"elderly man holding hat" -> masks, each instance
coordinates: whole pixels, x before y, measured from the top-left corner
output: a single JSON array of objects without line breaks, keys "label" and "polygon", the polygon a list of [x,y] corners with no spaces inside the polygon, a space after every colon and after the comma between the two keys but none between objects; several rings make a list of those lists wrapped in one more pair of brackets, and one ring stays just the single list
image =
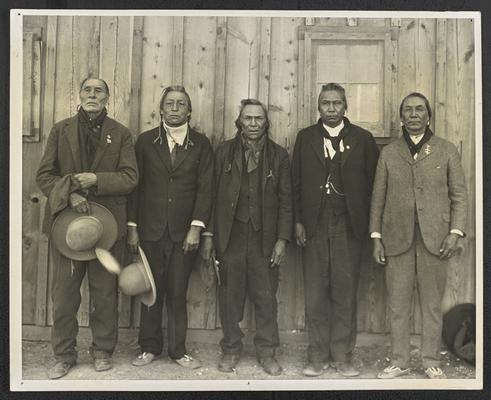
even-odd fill
[{"label": "elderly man holding hat", "polygon": [[53,312],[52,343],[57,363],[47,372],[50,380],[65,376],[77,361],[76,338],[78,330],[77,315],[81,300],[80,289],[83,278],[87,272],[91,299],[90,324],[93,337],[90,350],[96,371],[103,371],[112,368],[112,354],[117,341],[118,324],[117,271],[118,263],[104,262],[109,250],[119,258],[123,251],[122,238],[126,232],[126,196],[137,185],[138,173],[131,133],[127,128],[107,116],[106,105],[109,98],[109,88],[104,80],[97,78],[87,78],[81,83],[79,95],[81,102],[76,115],[56,123],[50,133],[37,174],[37,182],[43,193],[48,197],[43,230],[50,237],[53,272],[52,290]]}]

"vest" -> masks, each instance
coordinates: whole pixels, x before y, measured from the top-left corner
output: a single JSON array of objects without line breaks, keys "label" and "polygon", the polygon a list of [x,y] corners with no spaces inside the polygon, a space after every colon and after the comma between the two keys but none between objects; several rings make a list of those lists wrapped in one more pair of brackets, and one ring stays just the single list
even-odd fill
[{"label": "vest", "polygon": [[244,154],[242,151],[242,172],[240,189],[235,218],[236,219],[244,223],[248,223],[250,220],[255,231],[260,231],[262,228],[262,213],[261,190],[260,179],[262,168],[262,156],[260,159],[258,167],[255,170],[248,173],[245,165]]}]

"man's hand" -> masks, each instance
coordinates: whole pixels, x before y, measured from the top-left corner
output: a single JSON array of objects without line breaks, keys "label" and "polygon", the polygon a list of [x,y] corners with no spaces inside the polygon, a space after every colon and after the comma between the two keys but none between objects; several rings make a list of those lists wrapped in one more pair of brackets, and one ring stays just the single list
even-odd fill
[{"label": "man's hand", "polygon": [[183,251],[185,255],[188,252],[197,250],[199,245],[200,239],[200,233],[202,228],[201,227],[192,225],[189,230],[183,243]]},{"label": "man's hand", "polygon": [[74,192],[69,195],[69,206],[75,211],[79,213],[86,213],[90,212],[90,206],[86,198],[75,192]]},{"label": "man's hand", "polygon": [[271,267],[279,266],[283,260],[285,256],[286,252],[286,241],[283,239],[278,239],[273,249],[271,259]]},{"label": "man's hand", "polygon": [[301,247],[305,247],[307,242],[306,235],[305,226],[301,223],[295,223],[295,236],[297,245]]},{"label": "man's hand", "polygon": [[385,254],[385,249],[383,245],[382,240],[379,238],[374,238],[373,241],[373,257],[374,259],[378,264],[385,265],[386,261]]},{"label": "man's hand", "polygon": [[138,253],[139,239],[138,231],[136,226],[128,226],[127,229],[127,244],[129,249],[131,253],[136,254]]},{"label": "man's hand", "polygon": [[77,183],[82,189],[86,189],[97,184],[97,178],[96,174],[87,172],[83,172],[85,173],[78,173],[73,175],[72,177],[75,183]]},{"label": "man's hand", "polygon": [[445,238],[442,243],[440,247],[440,259],[449,259],[462,250],[462,247],[458,245],[459,240],[460,236],[454,233],[449,233]]},{"label": "man's hand", "polygon": [[207,261],[210,259],[214,252],[213,239],[211,236],[203,236],[203,237],[200,249],[200,255],[203,260]]}]

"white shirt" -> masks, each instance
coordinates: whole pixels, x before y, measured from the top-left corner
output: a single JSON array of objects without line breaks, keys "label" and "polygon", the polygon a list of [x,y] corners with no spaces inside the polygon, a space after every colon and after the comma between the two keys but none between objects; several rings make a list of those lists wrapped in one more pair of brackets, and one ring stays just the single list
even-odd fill
[{"label": "white shirt", "polygon": [[[328,157],[332,159],[335,155],[337,151],[333,148],[331,140],[325,137],[324,138],[324,150],[325,158],[329,158]],[[341,131],[344,127],[344,121],[341,121],[341,123],[335,127],[330,127],[325,124],[323,124],[324,129],[328,132],[330,136],[335,137],[337,137]]]}]

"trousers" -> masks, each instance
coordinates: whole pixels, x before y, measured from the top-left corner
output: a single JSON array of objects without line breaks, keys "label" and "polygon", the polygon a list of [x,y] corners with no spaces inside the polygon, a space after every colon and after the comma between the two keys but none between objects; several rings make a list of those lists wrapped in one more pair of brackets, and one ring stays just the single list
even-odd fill
[{"label": "trousers", "polygon": [[270,258],[263,255],[262,246],[262,232],[254,230],[251,222],[246,223],[235,220],[232,226],[229,244],[225,252],[219,256],[221,284],[219,290],[219,301],[220,317],[224,336],[220,343],[224,354],[240,354],[242,347],[242,339],[244,335],[238,324],[243,320],[245,301],[247,294],[254,305],[256,329],[254,339],[257,358],[272,357],[279,344],[277,317],[277,303],[276,294],[278,286],[278,267],[271,267]]},{"label": "trousers", "polygon": [[163,344],[162,315],[164,300],[167,308],[167,324],[168,354],[171,359],[181,359],[186,353],[185,345],[188,321],[187,314],[187,292],[189,280],[195,258],[196,252],[183,253],[182,242],[176,243],[171,240],[168,229],[158,241],[142,241],[141,246],[149,262],[156,285],[156,303],[150,307],[142,304],[140,321],[139,336],[138,340],[142,352],[150,352],[156,355],[162,354]]},{"label": "trousers", "polygon": [[441,306],[446,284],[448,262],[429,252],[424,244],[419,227],[416,223],[414,241],[409,250],[400,255],[387,257],[386,278],[390,311],[392,358],[393,364],[401,368],[408,368],[410,359],[410,329],[411,307],[413,297],[415,282],[420,296],[423,329],[421,339],[423,368],[439,366],[440,350],[443,320]]},{"label": "trousers", "polygon": [[[116,275],[110,273],[101,265],[97,259],[88,261],[74,261],[67,258],[58,252],[55,248],[51,247],[51,253],[53,260],[52,298],[53,304],[53,324],[51,334],[51,340],[56,360],[73,364],[77,361],[76,340],[79,328],[77,318],[77,313],[81,303],[80,287],[86,272],[88,277],[91,304],[89,315],[89,323],[92,333],[92,344],[90,348],[91,355],[95,358],[105,358],[112,354],[117,343],[118,331],[118,302],[117,279]],[[110,251],[120,261],[124,250],[123,240],[118,240]]]},{"label": "trousers", "polygon": [[351,226],[348,214],[336,214],[332,208],[326,207],[321,211],[315,234],[307,243],[303,250],[303,264],[307,329],[309,341],[308,350],[308,362],[346,361],[350,359],[355,346],[357,329],[357,322],[356,305],[362,242],[355,238]]}]

